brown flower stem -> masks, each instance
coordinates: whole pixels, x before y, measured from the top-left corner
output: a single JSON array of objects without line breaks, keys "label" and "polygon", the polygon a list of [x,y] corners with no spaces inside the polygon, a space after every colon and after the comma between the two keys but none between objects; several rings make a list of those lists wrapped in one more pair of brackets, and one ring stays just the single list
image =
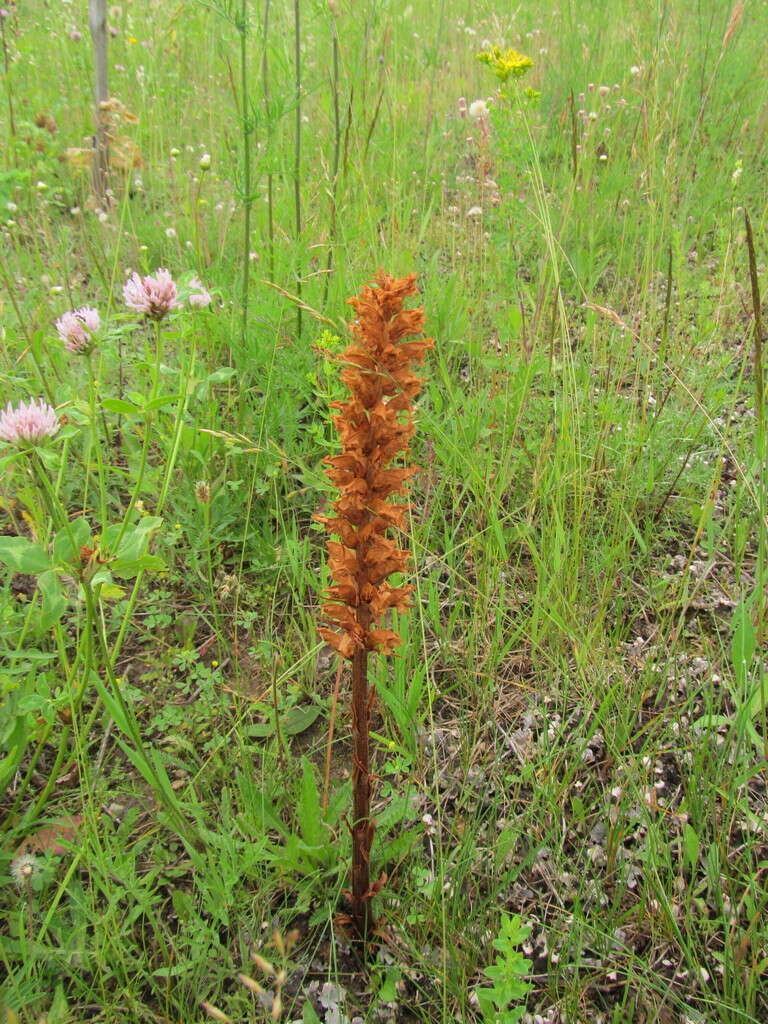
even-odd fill
[{"label": "brown flower stem", "polygon": [[355,930],[360,940],[365,941],[371,927],[370,874],[370,857],[373,835],[373,827],[370,818],[369,703],[367,671],[368,652],[363,649],[355,652],[352,661],[352,721],[353,765],[352,770],[353,792],[352,861],[352,906],[351,911]]}]

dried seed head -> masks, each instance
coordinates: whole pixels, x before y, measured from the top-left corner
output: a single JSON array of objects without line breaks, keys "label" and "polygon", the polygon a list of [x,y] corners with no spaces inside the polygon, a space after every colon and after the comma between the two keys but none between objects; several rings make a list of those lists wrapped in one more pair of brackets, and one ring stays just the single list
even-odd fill
[{"label": "dried seed head", "polygon": [[24,888],[29,884],[39,869],[39,861],[33,854],[22,854],[13,860],[10,866],[10,873],[14,881],[19,888]]},{"label": "dried seed head", "polygon": [[271,963],[254,951],[251,953],[251,957],[254,962],[265,975],[269,977],[275,975],[275,969]]},{"label": "dried seed head", "polygon": [[254,979],[247,975],[241,973],[237,975],[239,981],[254,994],[258,995],[263,993],[265,991],[262,986],[257,983]]},{"label": "dried seed head", "polygon": [[213,1005],[203,1001],[201,1005],[208,1015],[212,1018],[219,1021],[226,1022],[226,1024],[232,1024],[231,1018]]}]

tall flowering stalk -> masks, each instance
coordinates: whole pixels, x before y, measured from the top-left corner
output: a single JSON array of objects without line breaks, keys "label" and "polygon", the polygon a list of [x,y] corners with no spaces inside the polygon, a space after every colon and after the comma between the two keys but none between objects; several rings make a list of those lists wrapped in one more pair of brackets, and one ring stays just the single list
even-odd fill
[{"label": "tall flowering stalk", "polygon": [[374,690],[368,685],[367,662],[369,651],[389,655],[402,640],[395,631],[377,626],[390,608],[406,611],[413,586],[391,586],[386,580],[392,573],[406,571],[409,553],[385,534],[391,529],[403,529],[408,504],[389,501],[391,495],[407,493],[407,480],[417,471],[415,466],[392,467],[391,463],[400,455],[406,456],[413,429],[413,401],[423,382],[413,371],[434,344],[432,338],[413,338],[422,333],[425,320],[423,308],[403,310],[404,298],[417,293],[415,273],[399,280],[379,271],[374,287],[364,287],[359,295],[349,300],[357,316],[351,327],[353,342],[337,359],[342,364],[341,379],[350,392],[350,399],[331,404],[337,411],[334,421],[342,443],[342,454],[326,459],[328,476],[341,493],[334,505],[336,516],[316,516],[339,541],[328,540],[329,567],[333,581],[321,612],[331,627],[319,629],[321,636],[352,664],[352,769],[353,793],[351,917],[358,938],[365,939],[372,924],[369,861],[375,825],[370,820],[369,723]]}]

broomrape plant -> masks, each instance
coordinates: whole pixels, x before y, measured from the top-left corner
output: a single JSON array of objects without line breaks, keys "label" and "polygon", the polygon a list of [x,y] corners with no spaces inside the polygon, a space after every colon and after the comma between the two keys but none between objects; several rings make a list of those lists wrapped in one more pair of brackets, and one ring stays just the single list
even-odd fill
[{"label": "broomrape plant", "polygon": [[369,813],[371,786],[369,755],[370,707],[375,694],[366,677],[369,651],[389,655],[402,640],[396,631],[376,627],[389,609],[407,610],[413,586],[392,586],[386,581],[391,574],[405,571],[409,554],[385,533],[391,529],[403,529],[408,504],[389,501],[391,494],[405,494],[407,481],[416,471],[416,466],[392,467],[391,463],[399,454],[406,455],[413,430],[413,401],[423,382],[413,371],[435,342],[430,338],[413,338],[424,330],[424,309],[403,310],[404,299],[417,292],[414,273],[398,280],[379,271],[375,287],[364,287],[359,295],[349,300],[358,317],[351,326],[354,341],[336,360],[342,364],[341,379],[351,394],[348,400],[331,403],[338,414],[333,418],[342,443],[342,454],[326,459],[327,474],[341,494],[333,506],[337,515],[316,517],[338,541],[328,540],[329,569],[333,580],[321,612],[332,627],[319,629],[321,636],[352,664],[353,802],[351,920],[356,935],[364,942],[372,925],[370,902],[376,888],[370,886],[369,865],[374,829]]}]

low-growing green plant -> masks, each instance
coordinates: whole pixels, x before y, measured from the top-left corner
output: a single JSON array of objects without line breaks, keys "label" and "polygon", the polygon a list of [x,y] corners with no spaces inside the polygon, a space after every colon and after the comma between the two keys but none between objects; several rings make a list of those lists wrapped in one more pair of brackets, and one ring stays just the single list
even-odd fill
[{"label": "low-growing green plant", "polygon": [[498,936],[491,943],[497,954],[494,964],[484,969],[483,973],[493,982],[492,986],[476,989],[476,995],[487,1024],[518,1024],[525,1010],[524,1006],[511,1006],[525,999],[534,986],[524,979],[531,973],[532,963],[517,948],[528,938],[532,928],[522,925],[519,915],[511,917],[503,915]]}]

